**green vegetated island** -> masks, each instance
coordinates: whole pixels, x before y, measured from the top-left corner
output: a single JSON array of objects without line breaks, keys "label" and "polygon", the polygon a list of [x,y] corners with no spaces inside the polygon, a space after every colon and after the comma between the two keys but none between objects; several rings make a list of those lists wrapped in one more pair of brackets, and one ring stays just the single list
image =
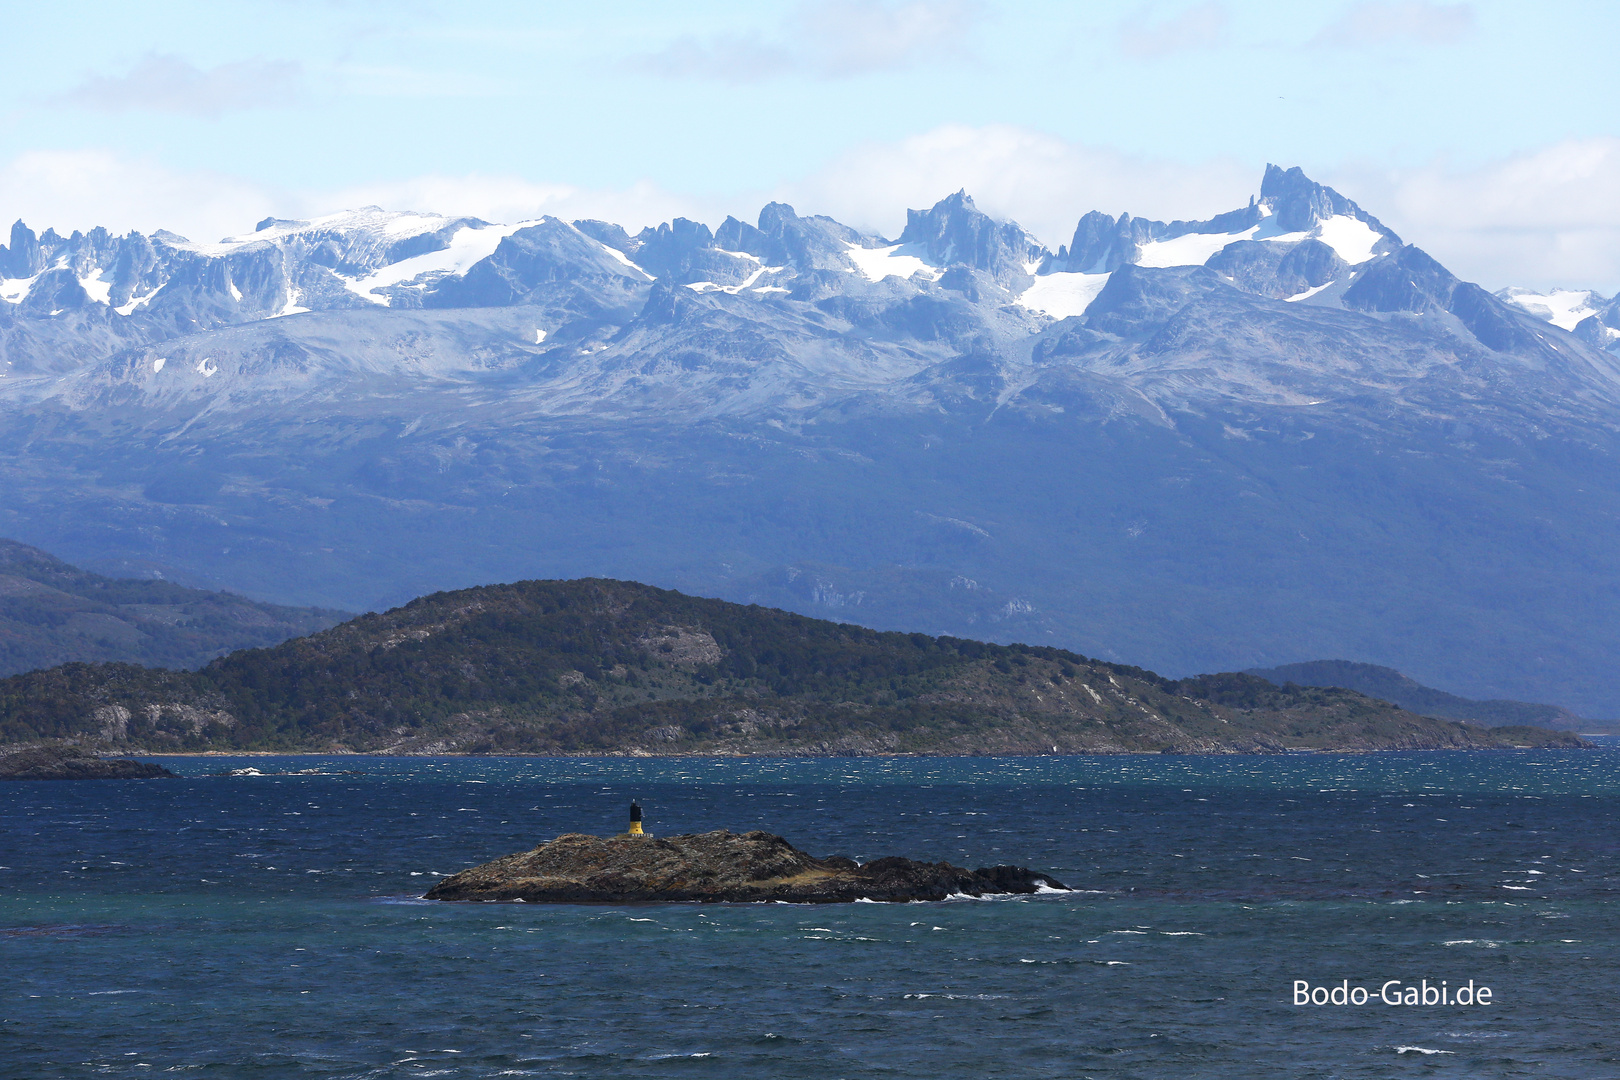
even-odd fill
[{"label": "green vegetated island", "polygon": [[190,672],[116,663],[71,663],[0,679],[0,743],[59,739],[119,752],[294,751],[441,754],[452,753],[702,755],[1205,753],[1584,745],[1572,734],[1521,726],[1491,727],[1419,715],[1351,690],[1275,684],[1240,672],[1174,680],[1059,649],[874,630],[614,580],[526,581],[438,593],[271,647],[239,650]]}]

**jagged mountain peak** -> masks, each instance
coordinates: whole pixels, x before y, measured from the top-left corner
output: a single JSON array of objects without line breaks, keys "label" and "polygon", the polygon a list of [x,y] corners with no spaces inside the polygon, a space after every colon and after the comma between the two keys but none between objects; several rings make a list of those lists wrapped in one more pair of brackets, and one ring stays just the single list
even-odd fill
[{"label": "jagged mountain peak", "polygon": [[1287,232],[1309,231],[1324,221],[1336,217],[1348,217],[1363,222],[1398,245],[1402,242],[1395,233],[1352,201],[1331,188],[1313,181],[1297,166],[1286,169],[1267,163],[1261,184],[1259,204],[1275,216],[1279,227]]},{"label": "jagged mountain peak", "polygon": [[1004,285],[1030,277],[1050,253],[1015,222],[1000,221],[980,211],[964,189],[939,200],[928,210],[907,210],[907,225],[899,238],[899,245],[915,247],[925,261],[936,267],[965,266],[982,272]]},{"label": "jagged mountain peak", "polygon": [[1118,217],[1096,210],[1080,218],[1070,244],[1042,264],[1036,284],[1018,298],[1021,305],[1059,319],[1084,314],[1110,274],[1129,264],[1154,269],[1206,265],[1240,290],[1276,299],[1337,305],[1364,265],[1402,249],[1401,239],[1371,215],[1332,189],[1311,181],[1298,167],[1285,170],[1270,164],[1263,177],[1260,198],[1251,198],[1246,206],[1202,221],[1159,221],[1123,213]]}]

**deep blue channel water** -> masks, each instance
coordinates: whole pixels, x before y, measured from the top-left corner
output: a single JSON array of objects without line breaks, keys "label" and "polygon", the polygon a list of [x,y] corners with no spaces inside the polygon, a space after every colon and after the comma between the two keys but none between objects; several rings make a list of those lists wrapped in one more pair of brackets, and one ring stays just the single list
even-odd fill
[{"label": "deep blue channel water", "polygon": [[[1620,1077],[1620,742],[1596,750],[1262,757],[1098,757],[812,760],[167,758],[180,780],[0,784],[0,1076],[9,1077],[997,1077]],[[632,796],[644,804],[652,833],[768,828],[816,854],[903,855],[975,866],[1005,862],[1046,870],[1080,891],[1070,895],[923,904],[570,906],[430,903],[416,899],[437,877],[570,831],[619,832]],[[1406,984],[1491,987],[1488,1005],[1386,1005],[1376,995],[1389,979]],[[1294,981],[1371,990],[1368,1005],[1294,1005]],[[321,775],[214,776],[244,765],[264,770],[321,769]]]}]

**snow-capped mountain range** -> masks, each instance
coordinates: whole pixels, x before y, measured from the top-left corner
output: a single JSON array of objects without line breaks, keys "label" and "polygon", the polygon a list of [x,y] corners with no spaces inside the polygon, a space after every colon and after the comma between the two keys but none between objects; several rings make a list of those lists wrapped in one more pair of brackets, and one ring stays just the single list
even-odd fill
[{"label": "snow-capped mountain range", "polygon": [[1090,211],[1056,252],[957,193],[909,216],[899,237],[882,238],[773,202],[752,223],[674,221],[633,234],[609,222],[547,218],[510,224],[368,208],[305,221],[271,219],[213,244],[170,234],[35,233],[18,222],[0,255],[0,531],[95,568],[176,574],[278,600],[358,609],[445,587],[527,576],[616,575],[888,626],[1048,641],[1173,672],[1263,666],[1329,656],[1387,664],[1460,693],[1620,711],[1620,548],[1620,308],[1593,293],[1490,292],[1460,279],[1349,199],[1294,170],[1269,167],[1249,204],[1206,221],[1157,221]]},{"label": "snow-capped mountain range", "polygon": [[[1181,271],[1179,292],[1221,287],[1292,304],[1373,314],[1450,315],[1454,329],[1493,349],[1512,339],[1517,347],[1540,348],[1520,312],[1546,321],[1599,348],[1620,347],[1620,307],[1594,294],[1503,290],[1496,303],[1475,286],[1462,283],[1349,200],[1293,171],[1270,168],[1250,205],[1205,222],[1162,222],[1091,211],[1080,219],[1071,242],[1051,253],[1015,224],[993,221],[960,192],[926,211],[911,211],[903,234],[891,241],[771,203],[753,226],[729,217],[717,230],[683,219],[632,236],[611,223],[546,218],[513,224],[366,208],[307,221],[265,219],[251,232],[205,245],[165,232],[114,237],[103,230],[37,236],[19,221],[0,250],[0,320],[6,375],[72,371],[86,359],[173,342],[195,343],[200,333],[311,312],[517,307],[538,308],[529,344],[591,353],[618,349],[654,292],[680,285],[696,296],[733,297],[777,310],[843,297],[864,307],[970,300],[1001,339],[1034,336],[1063,320],[1107,321],[1145,269]],[[195,362],[184,369],[211,377]]]}]

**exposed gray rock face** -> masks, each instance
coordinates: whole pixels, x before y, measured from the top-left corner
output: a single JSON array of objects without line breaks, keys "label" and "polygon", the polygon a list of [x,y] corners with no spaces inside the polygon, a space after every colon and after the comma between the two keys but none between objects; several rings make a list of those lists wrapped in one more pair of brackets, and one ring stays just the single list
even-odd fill
[{"label": "exposed gray rock face", "polygon": [[1617,297],[1596,314],[1587,317],[1577,324],[1574,333],[1576,337],[1592,346],[1612,351],[1620,352],[1620,297]]},{"label": "exposed gray rock face", "polygon": [[745,252],[727,250],[716,245],[714,235],[706,225],[677,217],[673,222],[660,225],[657,229],[646,228],[636,236],[634,254],[638,265],[660,280],[676,284],[707,282],[723,286],[733,285],[753,279],[761,264],[758,258]]},{"label": "exposed gray rock face", "polygon": [[925,253],[929,262],[942,267],[962,266],[983,272],[996,282],[1021,284],[1032,276],[1031,267],[1039,265],[1049,254],[1015,223],[996,221],[979,211],[965,191],[960,191],[925,211],[909,210],[906,228],[899,239],[902,245],[915,245]]},{"label": "exposed gray rock face", "polygon": [[1260,195],[1261,205],[1268,207],[1276,217],[1279,226],[1287,233],[1310,230],[1325,220],[1337,216],[1348,216],[1366,223],[1398,246],[1400,242],[1398,237],[1353,202],[1332,189],[1312,181],[1297,167],[1286,170],[1274,165],[1267,165],[1262,181]]},{"label": "exposed gray rock face", "polygon": [[1349,266],[1331,247],[1317,240],[1309,239],[1293,244],[1236,241],[1212,256],[1204,266],[1231,281],[1241,291],[1276,299],[1286,299],[1330,284],[1348,274]]},{"label": "exposed gray rock face", "polygon": [[7,278],[25,279],[33,277],[44,268],[43,254],[37,235],[19,219],[11,227],[9,247],[0,246],[0,274]]},{"label": "exposed gray rock face", "polygon": [[581,307],[599,311],[622,306],[634,298],[638,289],[651,279],[648,274],[611,255],[609,248],[570,225],[550,217],[538,224],[517,230],[501,240],[491,256],[474,264],[464,275],[449,275],[424,287],[420,306],[436,308],[501,307],[531,304],[565,294]]}]

